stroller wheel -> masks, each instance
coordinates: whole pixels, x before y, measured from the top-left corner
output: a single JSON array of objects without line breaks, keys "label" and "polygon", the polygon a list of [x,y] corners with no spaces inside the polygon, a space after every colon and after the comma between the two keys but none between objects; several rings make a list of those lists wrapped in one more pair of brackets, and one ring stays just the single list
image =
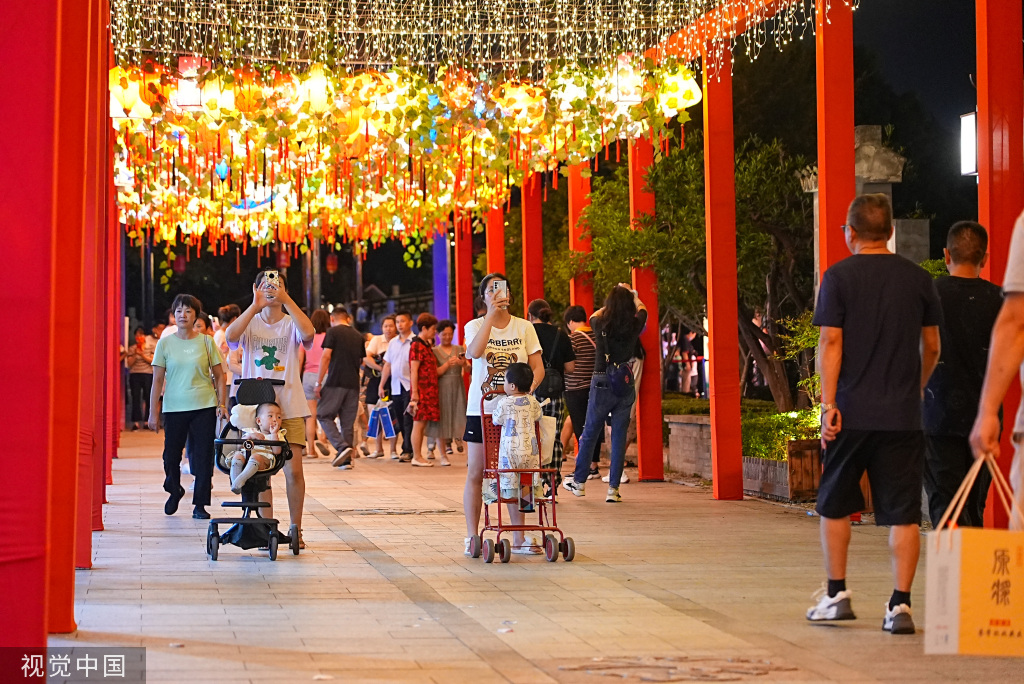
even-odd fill
[{"label": "stroller wheel", "polygon": [[299,555],[300,550],[301,538],[297,525],[291,525],[289,529],[289,547],[294,555]]},{"label": "stroller wheel", "polygon": [[545,536],[543,546],[545,558],[549,562],[553,562],[557,561],[560,549],[559,543],[554,535],[549,534]]},{"label": "stroller wheel", "polygon": [[489,539],[485,539],[482,543],[482,555],[485,563],[492,563],[495,555],[495,545],[493,540]]},{"label": "stroller wheel", "polygon": [[276,533],[272,533],[269,542],[269,557],[271,561],[276,561],[278,553],[279,540]]},{"label": "stroller wheel", "polygon": [[207,538],[207,552],[211,561],[217,561],[218,557],[220,540],[218,535],[210,531]]},{"label": "stroller wheel", "polygon": [[511,557],[511,544],[508,539],[502,539],[499,543],[499,547],[498,551],[500,556],[501,563],[508,563]]}]

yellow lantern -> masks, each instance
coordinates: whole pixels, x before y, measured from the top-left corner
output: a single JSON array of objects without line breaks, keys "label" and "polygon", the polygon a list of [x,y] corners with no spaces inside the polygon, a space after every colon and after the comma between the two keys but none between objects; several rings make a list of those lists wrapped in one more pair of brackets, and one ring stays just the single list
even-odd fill
[{"label": "yellow lantern", "polygon": [[323,66],[319,64],[314,64],[307,73],[305,78],[300,87],[300,94],[301,100],[308,103],[310,114],[321,115],[329,109],[333,101],[332,88],[327,74]]},{"label": "yellow lantern", "polygon": [[686,69],[681,69],[672,73],[665,74],[658,95],[658,104],[664,116],[670,118],[676,116],[679,111],[697,104],[702,100],[701,88],[690,71]]},{"label": "yellow lantern", "polygon": [[109,70],[108,79],[108,87],[111,95],[124,111],[125,116],[130,116],[132,110],[140,99],[139,80],[131,73],[118,65]]},{"label": "yellow lantern", "polygon": [[204,112],[214,121],[218,123],[221,121],[225,110],[230,111],[234,109],[234,93],[232,89],[226,86],[219,76],[215,76],[203,82],[201,89],[202,104]]}]

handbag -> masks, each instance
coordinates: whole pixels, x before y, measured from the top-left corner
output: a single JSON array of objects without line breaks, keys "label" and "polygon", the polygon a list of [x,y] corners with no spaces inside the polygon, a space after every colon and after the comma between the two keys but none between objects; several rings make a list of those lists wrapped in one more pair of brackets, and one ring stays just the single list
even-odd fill
[{"label": "handbag", "polygon": [[1013,492],[990,453],[982,459],[976,459],[935,530],[927,535],[927,556],[925,634],[925,654],[964,654],[998,656],[1020,656],[1024,626],[1024,602],[1018,597],[1024,585],[1024,532],[997,529],[959,528],[955,525],[981,467],[987,466],[992,474],[995,497],[1008,511],[1012,522],[1022,523],[1021,510]]},{"label": "handbag", "polygon": [[[544,377],[541,382],[536,388],[534,393],[538,400],[542,401],[545,399],[555,400],[562,396],[564,389],[564,380],[560,370],[553,367],[549,359],[541,355],[544,361],[545,373]],[[550,355],[554,358],[561,335],[556,332],[555,340]]]},{"label": "handbag", "polygon": [[385,439],[394,439],[396,434],[389,410],[391,402],[380,398],[374,406],[368,419],[367,436],[375,439],[381,433]]}]

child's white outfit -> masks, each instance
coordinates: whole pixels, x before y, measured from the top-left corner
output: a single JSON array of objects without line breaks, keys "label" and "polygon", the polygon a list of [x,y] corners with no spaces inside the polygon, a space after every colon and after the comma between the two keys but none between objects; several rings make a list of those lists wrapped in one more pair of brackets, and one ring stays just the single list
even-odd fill
[{"label": "child's white outfit", "polygon": [[[231,488],[232,492],[238,494],[244,485],[256,472],[270,469],[274,465],[277,455],[270,446],[261,445],[261,440],[255,439],[250,458],[247,462],[244,450],[233,451],[229,456],[232,483]],[[263,432],[259,430],[249,429],[244,431],[243,438],[247,438],[251,435],[261,435],[264,440],[273,441],[285,441],[286,430],[282,428],[277,431]]]},{"label": "child's white outfit", "polygon": [[[506,395],[499,400],[492,413],[493,424],[502,426],[498,460],[498,469],[540,469],[540,446],[538,441],[536,425],[542,415],[542,410],[537,400],[531,395]],[[518,498],[522,495],[519,473],[502,473],[500,477],[502,498]],[[497,500],[496,483],[493,479],[484,482],[484,498],[489,504]],[[534,476],[534,488],[536,496],[542,496],[542,488],[539,477]]]}]

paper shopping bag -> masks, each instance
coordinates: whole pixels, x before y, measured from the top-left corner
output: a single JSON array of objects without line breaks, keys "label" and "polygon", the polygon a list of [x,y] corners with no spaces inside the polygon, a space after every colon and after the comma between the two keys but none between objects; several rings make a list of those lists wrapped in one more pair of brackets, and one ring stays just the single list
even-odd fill
[{"label": "paper shopping bag", "polygon": [[[1024,533],[1004,530],[953,527],[947,520],[956,521],[983,460],[979,459],[971,470],[936,530],[928,534],[927,549],[925,632],[925,652],[929,654],[963,654],[997,656],[1019,656],[1024,654]],[[997,497],[1011,512],[1011,518],[1021,512],[1007,497],[1008,486],[1000,473],[993,476]],[[986,461],[996,472],[994,458]]]},{"label": "paper shopping bag", "polygon": [[540,433],[540,441],[541,467],[548,467],[552,465],[553,459],[554,441],[559,437],[556,433],[557,422],[556,418],[549,416],[542,416],[539,421]]},{"label": "paper shopping bag", "polygon": [[368,421],[367,436],[376,438],[381,433],[385,439],[393,439],[396,435],[389,409],[391,403],[382,400],[377,402],[370,415]]}]

